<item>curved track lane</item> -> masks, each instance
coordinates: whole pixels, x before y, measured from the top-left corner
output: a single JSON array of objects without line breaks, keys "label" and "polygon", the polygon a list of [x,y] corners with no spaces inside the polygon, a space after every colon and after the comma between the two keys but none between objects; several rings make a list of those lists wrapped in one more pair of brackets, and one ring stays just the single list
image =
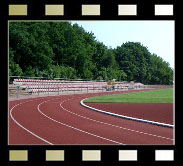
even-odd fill
[{"label": "curved track lane", "polygon": [[93,94],[67,95],[64,96],[46,97],[32,99],[28,99],[13,101],[11,101],[9,106],[10,110],[9,115],[9,144],[45,144],[84,145],[89,144],[98,145],[123,144],[121,145],[130,144],[173,144],[173,129],[132,121],[119,118],[99,113],[85,108],[80,105],[80,100],[87,97],[103,95],[111,93],[128,93],[132,91],[124,91],[122,92],[108,92]]}]

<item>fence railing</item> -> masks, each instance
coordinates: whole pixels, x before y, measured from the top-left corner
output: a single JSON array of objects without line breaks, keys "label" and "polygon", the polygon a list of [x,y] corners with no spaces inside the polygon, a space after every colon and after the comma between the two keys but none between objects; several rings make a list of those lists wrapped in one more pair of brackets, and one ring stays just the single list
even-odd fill
[{"label": "fence railing", "polygon": [[173,88],[175,86],[171,85],[144,85],[148,88]]},{"label": "fence railing", "polygon": [[52,95],[62,95],[66,94],[87,93],[101,92],[110,91],[119,91],[131,89],[140,89],[159,88],[171,88],[174,86],[172,85],[144,85],[140,83],[133,83],[133,85],[127,82],[116,82],[115,86],[113,87],[109,85],[108,86],[106,82],[98,81],[100,82],[94,81],[74,80],[73,81],[69,80],[46,80],[40,79],[40,77],[37,78],[39,79],[28,78],[30,79],[24,78],[15,78],[12,83],[14,84],[9,84],[9,97],[14,97],[18,98],[21,96],[31,96]]},{"label": "fence railing", "polygon": [[[14,97],[18,98],[22,96],[28,96],[28,97],[32,96],[36,96],[55,95],[59,95],[72,94],[91,93],[101,92],[114,91],[122,91],[130,89],[128,86],[119,85],[115,85],[114,90],[111,86],[110,88],[105,85],[98,85],[93,84],[93,85],[78,86],[74,86],[64,85],[66,86],[40,85],[23,86],[21,85],[10,85],[9,88],[9,97]],[[134,89],[144,89],[147,87],[143,86],[135,86]]]}]

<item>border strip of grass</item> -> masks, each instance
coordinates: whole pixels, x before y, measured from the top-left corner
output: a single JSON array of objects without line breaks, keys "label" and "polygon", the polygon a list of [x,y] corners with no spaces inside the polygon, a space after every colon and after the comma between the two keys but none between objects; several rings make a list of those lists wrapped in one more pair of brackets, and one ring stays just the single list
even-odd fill
[{"label": "border strip of grass", "polygon": [[136,92],[129,93],[117,94],[101,96],[89,98],[83,101],[85,102],[89,102],[106,103],[173,103],[173,88],[169,88],[167,89],[154,90],[150,91]]}]

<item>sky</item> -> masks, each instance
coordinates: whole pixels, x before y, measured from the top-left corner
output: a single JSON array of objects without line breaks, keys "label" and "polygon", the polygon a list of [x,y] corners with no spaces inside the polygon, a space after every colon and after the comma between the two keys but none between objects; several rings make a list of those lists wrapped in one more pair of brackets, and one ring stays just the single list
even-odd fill
[{"label": "sky", "polygon": [[129,42],[140,42],[143,46],[147,47],[150,53],[155,54],[170,64],[170,67],[174,68],[174,64],[175,50],[174,52],[175,46],[175,38],[174,21],[167,21],[163,20],[155,21],[156,20],[150,21],[123,21],[119,20],[121,21],[71,21],[72,24],[76,23],[80,26],[82,26],[85,30],[85,31],[94,33],[94,35],[98,41],[103,42],[106,46],[110,47],[115,48],[118,46],[120,46],[124,43]]}]

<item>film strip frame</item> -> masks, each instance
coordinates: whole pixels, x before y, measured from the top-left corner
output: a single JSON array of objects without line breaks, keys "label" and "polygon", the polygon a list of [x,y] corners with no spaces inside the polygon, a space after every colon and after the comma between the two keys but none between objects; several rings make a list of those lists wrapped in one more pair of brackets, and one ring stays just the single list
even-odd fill
[{"label": "film strip frame", "polygon": [[[149,163],[156,165],[180,165],[183,161],[181,156],[183,155],[182,144],[183,134],[179,131],[183,131],[181,120],[182,113],[176,111],[175,122],[175,145],[167,146],[160,145],[158,146],[135,146],[137,145],[129,146],[88,146],[90,145],[82,146],[12,146],[7,144],[8,137],[7,128],[7,113],[5,111],[1,113],[1,127],[3,125],[1,139],[0,163],[4,163],[9,166],[20,165],[78,165],[104,165],[108,164],[115,165],[149,165]],[[7,72],[3,72],[7,67],[3,61],[7,61],[7,57],[4,55],[8,55],[7,46],[7,32],[8,34],[7,23],[8,20],[176,20],[176,4],[174,0],[153,0],[149,1],[135,0],[115,0],[107,3],[105,0],[80,0],[76,1],[66,0],[44,0],[36,2],[32,0],[10,0],[3,6],[5,10],[2,12],[1,27],[1,56],[1,77],[6,78],[7,76]],[[8,106],[4,104],[8,101],[7,92],[2,89],[7,89],[8,80],[3,80],[1,88],[2,93],[1,96],[1,110],[7,110]],[[52,8],[57,9],[57,13],[54,13]],[[125,13],[123,13],[125,6],[127,9]]]},{"label": "film strip frame", "polygon": [[65,20],[63,19],[70,20],[86,20],[86,19],[90,20],[94,19],[95,20],[118,20],[133,19],[137,20],[152,19],[172,19],[175,15],[175,6],[174,0],[152,0],[147,2],[136,0],[122,0],[124,1],[115,0],[111,3],[112,2],[107,2],[103,0],[80,0],[76,1],[68,0],[54,0],[50,1],[48,0],[44,0],[40,2],[34,2],[30,0],[22,0],[18,1],[14,0],[9,0],[6,7],[6,16],[8,13],[8,18],[12,20],[17,19],[42,20],[47,20],[52,19],[57,20]]}]

